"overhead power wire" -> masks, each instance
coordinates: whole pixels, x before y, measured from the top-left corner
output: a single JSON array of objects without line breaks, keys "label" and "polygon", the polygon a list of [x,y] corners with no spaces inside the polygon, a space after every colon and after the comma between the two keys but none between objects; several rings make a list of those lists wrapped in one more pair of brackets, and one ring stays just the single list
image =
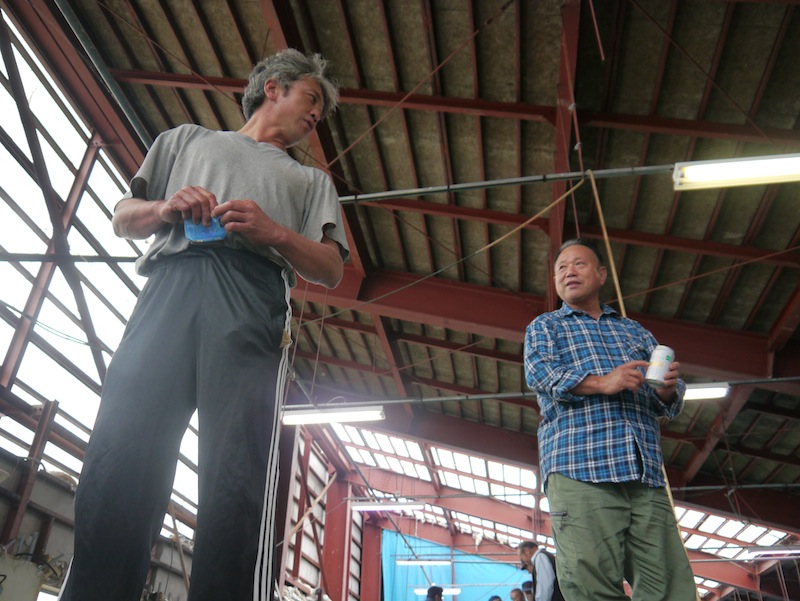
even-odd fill
[{"label": "overhead power wire", "polygon": [[[373,303],[408,289],[452,268],[491,248],[520,231],[541,217],[562,201],[574,190],[581,186],[584,181],[580,181],[558,198],[540,211],[502,236],[449,264],[396,289],[392,290],[367,301],[360,302],[328,315],[328,319]],[[304,323],[304,326],[311,325],[323,320],[323,318],[318,318]]]},{"label": "overhead power wire", "polygon": [[[531,391],[514,391],[508,392],[471,394],[427,397],[410,397],[387,399],[373,399],[365,401],[356,401],[341,403],[317,403],[312,400],[306,405],[288,405],[293,410],[322,409],[357,408],[371,406],[378,404],[384,405],[415,404],[421,405],[430,403],[454,401],[460,402],[484,400],[497,400],[536,397],[535,393]],[[775,378],[761,378],[727,381],[727,384],[731,387],[763,384],[767,385],[800,382],[800,376],[790,376]],[[304,381],[297,378],[296,382],[300,383]]]}]

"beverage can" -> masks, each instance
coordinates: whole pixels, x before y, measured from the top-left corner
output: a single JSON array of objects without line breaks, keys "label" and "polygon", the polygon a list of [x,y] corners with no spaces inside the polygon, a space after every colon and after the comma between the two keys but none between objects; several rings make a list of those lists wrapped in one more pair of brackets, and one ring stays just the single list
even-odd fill
[{"label": "beverage can", "polygon": [[673,349],[664,345],[658,345],[652,352],[649,365],[645,375],[645,382],[651,386],[659,388],[664,386],[664,377],[669,370],[669,366],[675,359],[675,354]]}]

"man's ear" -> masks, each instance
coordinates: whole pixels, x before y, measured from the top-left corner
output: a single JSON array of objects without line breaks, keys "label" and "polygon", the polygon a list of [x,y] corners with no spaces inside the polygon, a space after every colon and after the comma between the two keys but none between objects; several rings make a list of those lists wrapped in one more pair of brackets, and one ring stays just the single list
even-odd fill
[{"label": "man's ear", "polygon": [[600,266],[599,271],[601,278],[601,284],[602,286],[605,282],[607,278],[607,273],[608,275],[607,268],[604,266]]},{"label": "man's ear", "polygon": [[280,85],[272,78],[270,78],[265,81],[264,87],[265,97],[268,100],[275,100],[280,93]]}]

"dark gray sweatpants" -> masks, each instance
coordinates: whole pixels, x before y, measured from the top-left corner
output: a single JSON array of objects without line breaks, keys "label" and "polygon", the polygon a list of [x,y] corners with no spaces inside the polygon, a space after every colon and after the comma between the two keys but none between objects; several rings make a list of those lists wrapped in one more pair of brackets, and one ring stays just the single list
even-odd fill
[{"label": "dark gray sweatpants", "polygon": [[284,389],[287,348],[281,349],[282,334],[289,324],[288,288],[280,266],[250,253],[223,248],[194,249],[166,261],[150,275],[106,375],[97,422],[90,440],[76,496],[75,555],[60,598],[64,601],[138,601],[147,575],[151,547],[160,531],[171,491],[181,439],[195,408],[199,418],[199,505],[189,601],[271,601],[274,489],[277,477],[277,412]]}]

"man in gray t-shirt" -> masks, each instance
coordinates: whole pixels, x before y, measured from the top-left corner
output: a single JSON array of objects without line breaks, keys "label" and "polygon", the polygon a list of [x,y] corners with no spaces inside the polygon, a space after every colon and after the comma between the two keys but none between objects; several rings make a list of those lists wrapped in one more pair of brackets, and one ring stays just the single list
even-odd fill
[{"label": "man in gray t-shirt", "polygon": [[[341,280],[348,251],[337,194],[327,174],[298,164],[285,150],[307,138],[320,120],[334,110],[339,96],[321,56],[285,50],[260,62],[252,72],[242,102],[246,123],[238,132],[214,131],[186,124],[159,135],[116,210],[112,222],[118,236],[141,239],[156,236],[147,253],[137,261],[137,270],[149,277],[106,375],[98,417],[89,443],[76,496],[75,553],[60,599],[64,601],[138,601],[149,569],[150,549],[159,534],[170,495],[183,433],[196,409],[199,421],[198,512],[192,560],[190,601],[272,600],[273,526],[279,408],[284,392],[291,311],[288,301],[295,271],[308,281],[334,288]],[[193,243],[185,232],[204,241],[211,225],[219,229],[212,242]]]}]

